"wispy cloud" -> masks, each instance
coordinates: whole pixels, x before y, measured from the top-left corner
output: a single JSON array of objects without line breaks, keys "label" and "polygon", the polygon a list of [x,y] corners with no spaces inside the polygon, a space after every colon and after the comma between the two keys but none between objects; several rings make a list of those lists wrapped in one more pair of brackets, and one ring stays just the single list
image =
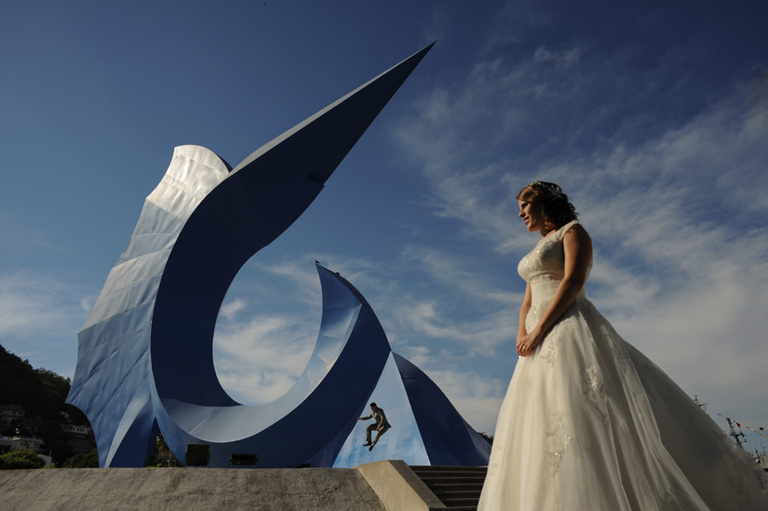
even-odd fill
[{"label": "wispy cloud", "polygon": [[[22,358],[34,358],[36,366],[40,365],[71,377],[74,368],[72,364],[76,358],[76,335],[87,314],[81,306],[85,292],[81,287],[56,278],[27,271],[20,271],[11,273],[0,274],[0,340],[5,348]],[[62,357],[61,352],[71,352],[72,357]]]},{"label": "wispy cloud", "polygon": [[[661,79],[669,62],[639,74],[625,61],[621,48],[609,55],[594,55],[579,46],[554,50],[543,46],[513,64],[496,55],[478,63],[465,82],[450,89],[438,87],[418,103],[414,115],[400,125],[397,139],[432,184],[434,214],[462,221],[461,235],[495,248],[499,254],[522,254],[535,240],[516,223],[514,194],[529,181],[540,178],[560,182],[576,204],[596,244],[596,266],[590,286],[598,304],[625,336],[656,360],[689,392],[707,393],[711,402],[738,407],[740,414],[767,422],[766,401],[755,389],[765,388],[765,371],[756,360],[768,360],[764,334],[768,329],[768,317],[759,311],[768,303],[768,236],[766,232],[768,184],[763,177],[768,156],[768,115],[764,81],[730,85],[730,93],[687,116],[674,118],[665,109]],[[410,325],[430,335],[452,338],[451,319],[438,316],[439,307],[427,302],[412,310]],[[606,79],[633,79],[638,83],[609,88]],[[646,110],[641,112],[634,98],[640,92],[647,101]],[[475,144],[482,141],[494,159],[490,161]]]},{"label": "wispy cloud", "polygon": [[229,322],[218,329],[214,339],[214,365],[221,384],[232,396],[246,404],[259,404],[272,401],[285,393],[290,388],[306,366],[314,346],[315,337],[308,336],[309,325],[300,318],[283,315],[265,315],[259,314],[243,322]]},{"label": "wispy cloud", "polygon": [[470,424],[478,431],[490,433],[494,431],[499,407],[508,384],[507,379],[489,378],[486,373],[480,372],[461,371],[452,367],[445,369],[430,369],[425,371],[428,375],[441,389]]},{"label": "wispy cloud", "polygon": [[[411,113],[396,127],[395,140],[429,184],[426,200],[438,222],[453,221],[455,243],[442,250],[410,239],[397,260],[362,259],[336,254],[312,255],[350,280],[365,295],[380,318],[394,348],[431,375],[474,426],[490,433],[508,378],[500,376],[499,354],[514,343],[522,284],[514,273],[516,260],[536,242],[517,220],[516,192],[534,178],[560,182],[576,204],[596,246],[595,265],[588,289],[595,302],[624,336],[652,358],[688,391],[702,395],[714,406],[727,403],[744,416],[767,422],[766,405],[759,391],[765,384],[761,362],[768,356],[763,339],[768,323],[760,309],[766,302],[768,237],[764,234],[768,197],[762,177],[768,157],[765,82],[732,83],[717,93],[696,92],[689,101],[676,101],[669,88],[682,92],[695,85],[696,75],[680,71],[682,62],[691,57],[692,41],[683,41],[648,66],[639,66],[636,47],[601,45],[601,41],[576,37],[551,44],[526,44],[526,30],[511,38],[500,31],[489,33],[481,55],[466,73],[438,84],[411,105]],[[300,372],[303,361],[270,363],[296,349],[308,358],[317,328],[313,321],[260,313],[258,322],[234,320],[248,315],[235,299],[230,307],[238,311],[222,340],[234,361],[241,349],[261,354],[247,357],[254,374],[238,369],[241,391],[262,402],[281,393]],[[319,304],[319,285],[306,255],[292,260],[257,263],[261,271],[282,279],[281,294],[302,299],[306,312]],[[517,20],[529,29],[556,22],[547,9],[531,9]],[[479,374],[484,360],[495,372]],[[431,30],[443,30],[442,22],[436,18]],[[428,231],[428,220],[413,229]],[[515,362],[509,349],[509,366]]]},{"label": "wispy cloud", "polygon": [[233,321],[237,314],[245,308],[247,302],[242,298],[238,297],[230,301],[225,302],[221,307],[219,311],[219,315],[224,317],[227,321]]},{"label": "wispy cloud", "polygon": [[536,49],[533,55],[533,61],[537,63],[549,63],[561,69],[566,69],[578,65],[580,60],[581,52],[581,48],[570,48],[564,51],[553,50],[543,46]]}]

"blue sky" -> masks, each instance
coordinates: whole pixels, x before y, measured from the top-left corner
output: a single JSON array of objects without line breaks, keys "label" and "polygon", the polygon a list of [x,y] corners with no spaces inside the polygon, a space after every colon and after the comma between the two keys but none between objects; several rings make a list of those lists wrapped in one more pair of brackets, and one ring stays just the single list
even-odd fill
[{"label": "blue sky", "polygon": [[[746,425],[768,427],[768,313],[768,179],[768,5],[764,2],[667,1],[659,2],[450,0],[371,2],[333,0],[322,2],[269,0],[265,2],[0,2],[0,158],[4,180],[0,193],[0,344],[33,364],[72,377],[77,353],[76,335],[131,234],[144,200],[164,175],[175,145],[196,144],[212,149],[234,166],[257,148],[432,41],[438,42],[336,171],[316,201],[284,235],[245,264],[222,306],[214,344],[216,368],[225,388],[243,402],[258,403],[278,397],[302,371],[316,340],[321,304],[314,259],[346,276],[372,304],[397,352],[413,361],[435,380],[474,427],[490,433],[515,362],[514,339],[524,283],[516,274],[517,261],[537,242],[516,217],[516,193],[534,179],[559,182],[574,203],[595,243],[595,262],[587,293],[623,336],[669,373],[690,394],[709,402],[709,413],[733,416]],[[753,448],[768,440],[749,433]]]}]

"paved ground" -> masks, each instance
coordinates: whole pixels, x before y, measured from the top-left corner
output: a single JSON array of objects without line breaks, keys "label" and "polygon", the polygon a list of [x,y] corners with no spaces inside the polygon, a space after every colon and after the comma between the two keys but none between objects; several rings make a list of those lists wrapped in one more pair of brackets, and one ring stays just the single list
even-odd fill
[{"label": "paved ground", "polygon": [[357,469],[308,468],[304,469],[249,469],[141,468],[137,469],[111,468],[107,469],[52,469],[0,471],[0,511],[12,511],[75,510],[79,511],[102,510],[160,510],[207,511],[223,509],[230,510],[321,511],[383,511],[383,505]]}]

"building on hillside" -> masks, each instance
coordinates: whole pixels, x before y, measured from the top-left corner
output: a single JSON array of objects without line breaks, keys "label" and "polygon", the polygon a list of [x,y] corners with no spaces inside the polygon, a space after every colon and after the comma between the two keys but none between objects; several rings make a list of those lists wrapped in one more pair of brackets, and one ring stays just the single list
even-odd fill
[{"label": "building on hillside", "polygon": [[61,428],[65,434],[66,443],[76,454],[88,452],[96,448],[95,438],[91,427],[87,426],[72,424],[61,424]]},{"label": "building on hillside", "polygon": [[31,450],[39,454],[46,453],[43,440],[39,438],[16,435],[12,437],[4,436],[0,436],[0,445],[5,445],[9,446],[11,451],[18,450]]},{"label": "building on hillside", "polygon": [[15,427],[18,423],[25,415],[25,411],[23,407],[19,405],[9,404],[0,405],[0,429],[5,429],[9,427]]},{"label": "building on hillside", "polygon": [[45,464],[44,466],[48,467],[52,465],[52,458],[46,448],[42,439],[38,438],[15,435],[14,437],[0,436],[0,445],[8,446],[10,451],[21,450],[31,450],[39,457],[44,460]]}]

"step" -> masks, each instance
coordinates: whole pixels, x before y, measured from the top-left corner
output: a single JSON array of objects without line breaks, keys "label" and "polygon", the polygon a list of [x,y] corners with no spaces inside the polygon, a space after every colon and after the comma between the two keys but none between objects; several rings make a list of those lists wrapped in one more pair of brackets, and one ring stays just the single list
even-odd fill
[{"label": "step", "polygon": [[410,466],[411,470],[421,479],[446,508],[455,511],[475,511],[478,503],[487,471],[487,467],[437,466]]},{"label": "step", "polygon": [[463,483],[447,482],[439,482],[435,483],[430,483],[428,486],[434,491],[477,491],[481,490],[483,485],[482,482]]},{"label": "step", "polygon": [[479,495],[476,497],[459,498],[451,499],[440,499],[447,507],[452,509],[456,507],[469,507],[473,506],[476,508],[479,501]]},{"label": "step", "polygon": [[481,466],[469,466],[423,465],[411,465],[411,469],[415,471],[427,471],[431,472],[434,471],[457,472],[476,472],[487,473],[487,467]]}]

